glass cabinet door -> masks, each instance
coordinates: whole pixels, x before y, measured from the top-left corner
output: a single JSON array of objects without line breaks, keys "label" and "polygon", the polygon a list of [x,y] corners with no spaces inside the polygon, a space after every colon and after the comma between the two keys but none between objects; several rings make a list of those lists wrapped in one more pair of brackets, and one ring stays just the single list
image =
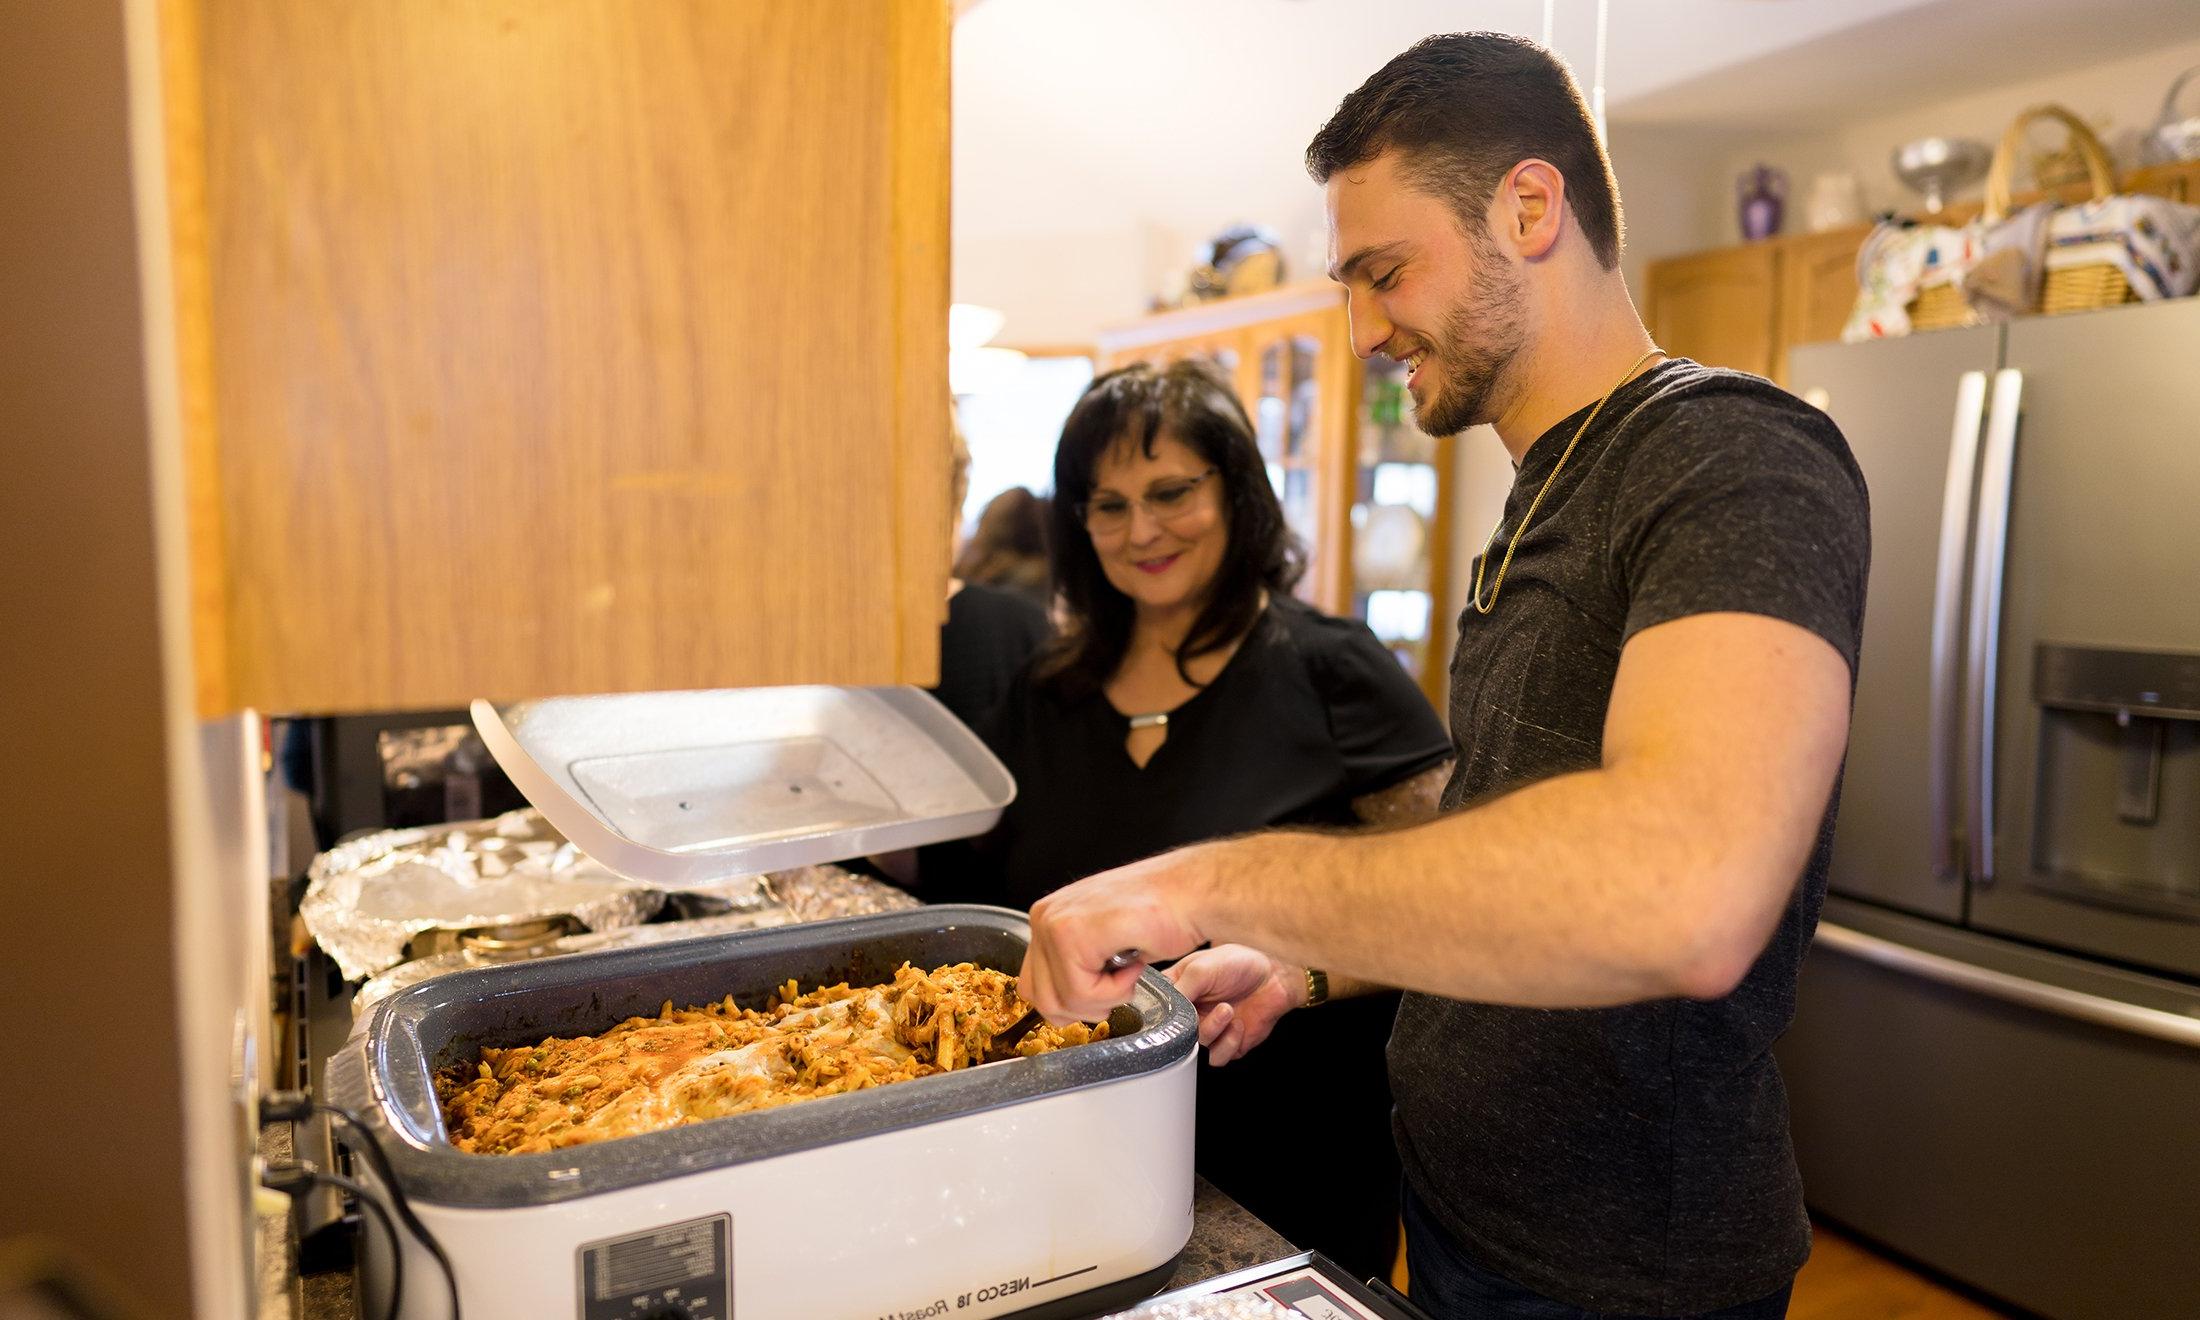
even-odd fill
[{"label": "glass cabinet door", "polygon": [[1331,351],[1318,323],[1286,323],[1264,328],[1252,339],[1254,393],[1249,405],[1263,461],[1280,500],[1287,524],[1308,552],[1308,569],[1296,593],[1325,610],[1341,613],[1349,611],[1345,576],[1334,568],[1348,552],[1349,525],[1344,516],[1346,493],[1336,452],[1345,442],[1337,427],[1337,403],[1323,394],[1339,376],[1326,354]]},{"label": "glass cabinet door", "polygon": [[1425,690],[1431,690],[1431,669],[1440,662],[1440,648],[1431,646],[1436,589],[1434,559],[1441,479],[1437,442],[1416,427],[1404,387],[1405,368],[1386,359],[1375,359],[1366,369],[1359,409],[1354,498],[1350,513],[1352,536],[1352,612],[1361,617]]}]

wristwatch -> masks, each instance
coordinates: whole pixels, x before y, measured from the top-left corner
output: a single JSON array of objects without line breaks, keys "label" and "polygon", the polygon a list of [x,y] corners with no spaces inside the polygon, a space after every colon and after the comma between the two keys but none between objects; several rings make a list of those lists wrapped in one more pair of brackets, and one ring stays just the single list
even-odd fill
[{"label": "wristwatch", "polygon": [[1307,995],[1305,1007],[1316,1007],[1329,999],[1329,981],[1325,971],[1308,966],[1305,970]]}]

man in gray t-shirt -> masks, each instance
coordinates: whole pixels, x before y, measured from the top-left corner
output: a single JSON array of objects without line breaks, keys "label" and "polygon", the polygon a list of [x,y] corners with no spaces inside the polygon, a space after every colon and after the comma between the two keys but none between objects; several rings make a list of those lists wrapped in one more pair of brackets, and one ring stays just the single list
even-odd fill
[{"label": "man in gray t-shirt", "polygon": [[1201,1038],[1219,1065],[1256,1046],[1283,1012],[1376,985],[1406,990],[1389,1049],[1414,1298],[1437,1316],[1779,1316],[1810,1242],[1771,1045],[1792,1018],[1796,974],[1821,904],[1870,554],[1866,489],[1831,420],[1760,379],[1672,358],[1651,344],[1617,270],[1621,227],[1616,187],[1576,87],[1550,54],[1520,38],[1480,33],[1428,38],[1348,96],[1307,152],[1310,171],[1327,189],[1334,278],[1347,287],[1356,351],[1405,361],[1420,425],[1436,435],[1491,422],[1518,467],[1514,488],[1476,568],[1452,674],[1451,721],[1458,762],[1436,819],[1379,834],[1270,833],[1180,850],[1078,882],[1036,906],[1023,992],[1052,1017],[1094,1017],[1127,996],[1131,973],[1104,969],[1116,949],[1181,960],[1169,974],[1201,1009]]}]

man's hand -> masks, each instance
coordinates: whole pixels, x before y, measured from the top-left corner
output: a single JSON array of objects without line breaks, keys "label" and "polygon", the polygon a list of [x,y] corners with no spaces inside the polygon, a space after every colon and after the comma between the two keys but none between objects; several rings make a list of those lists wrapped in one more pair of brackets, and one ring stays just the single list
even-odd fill
[{"label": "man's hand", "polygon": [[1141,967],[1136,965],[1112,972],[1102,970],[1109,958],[1121,950],[1135,950],[1142,963],[1174,959],[1207,942],[1195,919],[1196,897],[1212,872],[1213,854],[1229,844],[1204,844],[1182,849],[1081,880],[1042,899],[1031,910],[1032,939],[1019,977],[1019,994],[1053,1023],[1097,1020],[1129,999]]},{"label": "man's hand", "polygon": [[1283,1014],[1306,1005],[1307,981],[1305,969],[1279,961],[1247,945],[1227,944],[1188,955],[1164,973],[1199,1010],[1199,1041],[1208,1048],[1210,1065],[1221,1066],[1242,1056],[1266,1039]]}]

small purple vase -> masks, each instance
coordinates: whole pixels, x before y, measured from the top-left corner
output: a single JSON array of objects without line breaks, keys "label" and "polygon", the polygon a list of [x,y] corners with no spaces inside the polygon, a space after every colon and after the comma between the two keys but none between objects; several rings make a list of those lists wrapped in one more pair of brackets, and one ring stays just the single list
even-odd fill
[{"label": "small purple vase", "polygon": [[1778,233],[1782,223],[1788,180],[1784,172],[1774,167],[1761,164],[1736,178],[1739,228],[1745,240],[1756,241],[1768,238]]}]

